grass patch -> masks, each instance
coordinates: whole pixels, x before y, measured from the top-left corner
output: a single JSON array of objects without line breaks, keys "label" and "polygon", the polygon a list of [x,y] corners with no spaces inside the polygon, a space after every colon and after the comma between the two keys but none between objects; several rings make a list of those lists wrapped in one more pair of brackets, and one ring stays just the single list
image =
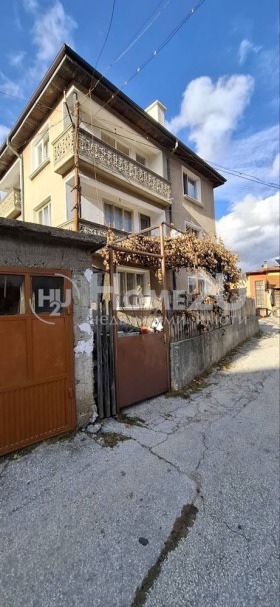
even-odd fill
[{"label": "grass patch", "polygon": [[128,416],[125,414],[120,414],[116,416],[116,421],[123,423],[127,426],[138,426],[143,427],[144,423],[145,425],[145,420],[137,416]]},{"label": "grass patch", "polygon": [[115,448],[120,442],[123,442],[130,439],[131,438],[124,435],[113,432],[108,432],[110,433],[105,433],[98,437],[97,441],[100,446],[105,447]]}]

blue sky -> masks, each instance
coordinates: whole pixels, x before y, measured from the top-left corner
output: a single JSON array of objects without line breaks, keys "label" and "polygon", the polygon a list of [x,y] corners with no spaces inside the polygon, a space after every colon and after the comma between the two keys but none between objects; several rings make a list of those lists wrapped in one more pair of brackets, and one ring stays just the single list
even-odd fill
[{"label": "blue sky", "polygon": [[[279,24],[278,1],[234,0],[206,0],[165,47],[123,90],[144,109],[157,98],[167,107],[166,118],[168,128],[214,166],[232,169],[257,177],[268,184],[279,182],[279,108]],[[2,52],[0,58],[0,92],[25,98],[29,97],[63,42],[67,42],[92,65],[96,65],[107,31],[114,0],[12,0],[1,7],[1,32]],[[249,268],[279,257],[279,201],[277,190],[273,187],[238,178],[224,172],[229,182],[215,191],[217,227],[227,246],[239,254],[243,268]],[[138,41],[105,75],[119,87],[141,66],[196,4],[196,0],[144,0],[140,1],[116,0],[110,36],[96,67],[102,72],[115,60],[145,23],[151,25]],[[0,93],[0,139],[4,138],[23,107],[24,102]]]}]

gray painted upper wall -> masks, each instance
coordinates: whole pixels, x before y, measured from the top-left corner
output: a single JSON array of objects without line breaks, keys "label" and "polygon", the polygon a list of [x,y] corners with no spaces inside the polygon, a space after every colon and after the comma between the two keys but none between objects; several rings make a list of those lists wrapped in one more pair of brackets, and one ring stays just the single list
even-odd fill
[{"label": "gray painted upper wall", "polygon": [[[213,185],[206,179],[175,157],[171,156],[169,160],[169,178],[171,182],[172,210],[172,221],[177,228],[185,230],[185,221],[192,221],[200,226],[210,235],[215,235],[215,221],[214,198]],[[197,203],[183,196],[183,170],[192,172],[200,179],[201,185],[201,199],[202,203]]]}]

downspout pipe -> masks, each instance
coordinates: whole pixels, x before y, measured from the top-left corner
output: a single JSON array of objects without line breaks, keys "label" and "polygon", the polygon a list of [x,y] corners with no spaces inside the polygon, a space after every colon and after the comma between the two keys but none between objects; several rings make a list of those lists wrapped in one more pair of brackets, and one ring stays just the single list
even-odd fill
[{"label": "downspout pipe", "polygon": [[11,150],[20,161],[20,180],[21,200],[21,211],[22,219],[24,222],[25,218],[25,214],[24,195],[24,181],[23,162],[23,158],[22,154],[19,154],[12,146],[8,138],[7,138],[6,142],[7,148]]}]

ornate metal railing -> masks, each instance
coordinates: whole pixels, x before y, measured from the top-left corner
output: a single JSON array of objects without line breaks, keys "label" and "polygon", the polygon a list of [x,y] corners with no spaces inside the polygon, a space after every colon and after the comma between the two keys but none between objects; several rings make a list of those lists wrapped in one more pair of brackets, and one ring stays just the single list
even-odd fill
[{"label": "ornate metal railing", "polygon": [[6,195],[0,202],[0,217],[9,218],[13,218],[17,216],[21,213],[21,193],[19,189],[14,188],[9,192]]},{"label": "ornate metal railing", "polygon": [[[171,187],[170,182],[151,171],[136,161],[123,154],[114,148],[100,140],[86,131],[80,129],[79,134],[79,154],[81,158],[85,158],[89,161],[104,168],[117,175],[124,177],[128,181],[139,185],[167,201],[170,201],[171,191]],[[55,167],[59,165],[74,153],[74,131],[70,125],[53,143],[53,155]]]}]

